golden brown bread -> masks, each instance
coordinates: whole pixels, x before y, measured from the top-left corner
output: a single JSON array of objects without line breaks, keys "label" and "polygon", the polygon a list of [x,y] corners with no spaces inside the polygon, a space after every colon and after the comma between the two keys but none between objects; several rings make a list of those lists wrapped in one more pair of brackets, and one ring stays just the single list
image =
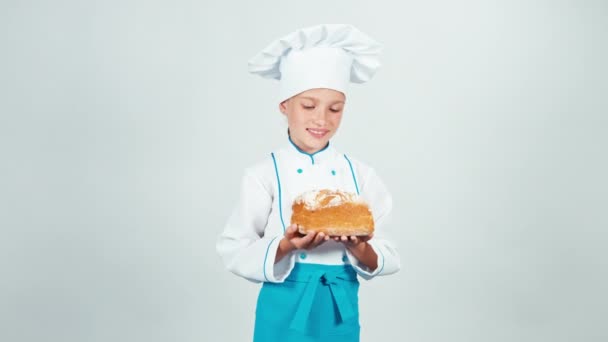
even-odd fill
[{"label": "golden brown bread", "polygon": [[372,214],[367,204],[359,198],[356,194],[335,190],[324,189],[309,191],[297,197],[294,201],[292,207],[292,211],[291,224],[297,224],[299,228],[300,233],[305,234],[310,231],[322,232],[327,235],[334,236],[367,236],[374,232],[374,223]]}]

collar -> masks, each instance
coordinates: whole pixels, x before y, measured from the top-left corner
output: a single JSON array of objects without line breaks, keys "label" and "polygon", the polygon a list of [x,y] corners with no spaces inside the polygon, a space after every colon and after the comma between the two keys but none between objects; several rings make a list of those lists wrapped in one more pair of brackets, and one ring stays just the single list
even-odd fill
[{"label": "collar", "polygon": [[306,152],[301,149],[288,137],[289,143],[288,151],[299,159],[306,162],[313,164],[311,165],[322,163],[334,157],[335,152],[329,141],[326,146],[320,150],[311,154]]}]

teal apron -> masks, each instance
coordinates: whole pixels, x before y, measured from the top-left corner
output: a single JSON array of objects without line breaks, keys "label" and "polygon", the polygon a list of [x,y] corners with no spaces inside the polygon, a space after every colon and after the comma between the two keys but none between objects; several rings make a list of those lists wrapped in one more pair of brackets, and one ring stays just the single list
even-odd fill
[{"label": "teal apron", "polygon": [[359,335],[360,329],[358,307],[358,292],[359,284],[356,273],[351,265],[329,265],[296,263],[294,268],[284,283],[275,283],[265,282],[260,291],[257,303],[254,336],[254,342],[308,342],[317,341],[346,342],[359,341]]}]

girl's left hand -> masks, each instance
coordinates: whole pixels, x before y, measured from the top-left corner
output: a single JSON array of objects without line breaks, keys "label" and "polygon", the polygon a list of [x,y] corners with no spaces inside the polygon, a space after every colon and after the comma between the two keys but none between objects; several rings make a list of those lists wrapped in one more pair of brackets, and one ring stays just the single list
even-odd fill
[{"label": "girl's left hand", "polygon": [[373,235],[374,234],[369,234],[371,235],[363,236],[337,236],[331,237],[337,242],[341,242],[346,245],[344,246],[350,249],[355,248],[355,249],[360,245],[365,243],[371,239],[372,239]]},{"label": "girl's left hand", "polygon": [[336,236],[332,238],[336,241],[343,243],[345,246],[353,255],[356,258],[363,264],[373,271],[378,267],[378,257],[376,253],[373,249],[367,242],[373,238],[373,234],[366,236]]}]

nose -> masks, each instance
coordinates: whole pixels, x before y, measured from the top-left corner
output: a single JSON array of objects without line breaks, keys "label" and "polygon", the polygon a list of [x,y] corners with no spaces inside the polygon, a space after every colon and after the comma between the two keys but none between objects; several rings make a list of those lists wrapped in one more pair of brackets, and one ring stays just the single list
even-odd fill
[{"label": "nose", "polygon": [[319,105],[315,110],[313,114],[313,122],[318,125],[322,127],[325,123],[327,118],[328,112],[327,114],[328,109],[323,108]]}]

